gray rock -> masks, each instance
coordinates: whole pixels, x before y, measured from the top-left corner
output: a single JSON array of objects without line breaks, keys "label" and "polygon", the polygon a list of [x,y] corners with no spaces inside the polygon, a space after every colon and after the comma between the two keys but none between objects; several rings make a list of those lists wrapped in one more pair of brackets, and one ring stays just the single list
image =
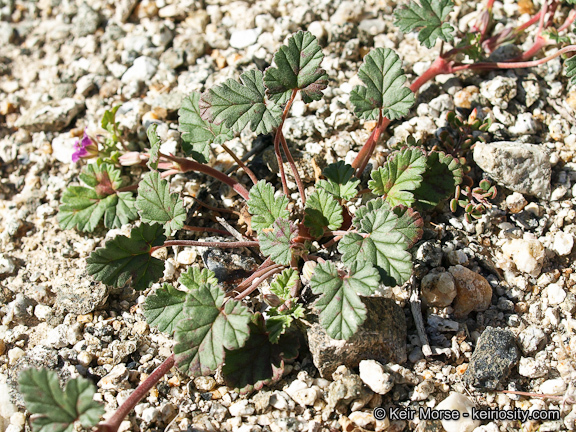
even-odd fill
[{"label": "gray rock", "polygon": [[85,3],[83,1],[78,8],[77,15],[74,17],[73,22],[74,26],[73,30],[73,34],[78,37],[86,36],[95,33],[100,23],[100,17],[98,13]]},{"label": "gray rock", "polygon": [[514,191],[544,199],[548,199],[550,195],[551,167],[548,154],[539,146],[532,144],[524,144],[504,141],[487,144],[479,143],[475,146],[473,157],[478,166],[500,184]]},{"label": "gray rock", "polygon": [[61,100],[47,103],[43,103],[36,105],[30,109],[16,121],[15,126],[33,132],[47,131],[56,132],[61,130],[70,124],[74,117],[79,114],[84,107],[84,102],[71,98],[66,98]]},{"label": "gray rock", "polygon": [[69,284],[68,280],[63,280],[59,283],[52,286],[52,290],[56,293],[56,309],[65,310],[77,314],[86,314],[101,306],[106,302],[108,295],[107,287],[103,284],[93,280],[93,278],[85,276],[82,278],[77,278]]},{"label": "gray rock", "polygon": [[4,21],[0,21],[0,45],[1,43],[3,47],[4,46],[14,41],[15,34],[14,29],[10,23]]},{"label": "gray rock", "polygon": [[503,109],[508,108],[508,102],[514,98],[517,95],[516,80],[513,78],[498,76],[491,80],[482,82],[480,88],[481,95],[487,99],[493,106],[498,106]]},{"label": "gray rock", "polygon": [[377,297],[364,298],[363,302],[367,309],[367,318],[354,336],[348,340],[337,340],[330,338],[326,332],[318,323],[309,328],[307,333],[310,351],[315,365],[318,369],[322,377],[329,378],[339,365],[345,365],[350,368],[354,368],[358,366],[361,360],[372,359],[385,363],[389,362],[402,363],[407,360],[406,345],[406,323],[403,311],[392,299]]},{"label": "gray rock", "polygon": [[156,59],[146,56],[142,56],[135,59],[133,65],[122,75],[121,81],[126,84],[133,82],[144,82],[152,78],[156,72],[159,63]]},{"label": "gray rock", "polygon": [[248,277],[252,271],[256,270],[257,264],[253,258],[225,251],[221,249],[208,249],[202,254],[202,258],[207,268],[213,272],[220,283],[227,285],[231,288],[237,280]]},{"label": "gray rock", "polygon": [[176,69],[184,64],[184,51],[179,48],[169,48],[160,56],[160,61],[167,66],[172,69]]},{"label": "gray rock", "polygon": [[478,340],[476,348],[471,358],[469,366],[465,373],[463,378],[466,383],[475,387],[488,390],[495,390],[500,382],[507,377],[511,370],[518,362],[520,358],[520,353],[513,333],[509,330],[491,327],[487,327]]},{"label": "gray rock", "polygon": [[0,254],[0,276],[5,276],[10,275],[14,273],[16,269],[16,265],[13,259],[9,256],[4,254]]},{"label": "gray rock", "polygon": [[335,408],[341,411],[345,411],[347,406],[356,401],[363,406],[370,400],[373,394],[369,389],[365,387],[360,377],[355,374],[347,374],[340,379],[330,384],[328,391],[328,399],[327,397],[328,406],[333,409]]}]

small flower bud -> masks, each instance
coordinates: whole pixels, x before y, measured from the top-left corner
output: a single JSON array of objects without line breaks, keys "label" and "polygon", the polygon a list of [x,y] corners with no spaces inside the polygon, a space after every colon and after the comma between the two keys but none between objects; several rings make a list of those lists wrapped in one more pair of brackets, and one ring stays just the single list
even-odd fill
[{"label": "small flower bud", "polygon": [[119,161],[122,166],[130,166],[139,165],[143,162],[148,161],[149,157],[139,152],[133,151],[132,152],[128,152],[119,157]]},{"label": "small flower bud", "polygon": [[313,276],[317,263],[313,261],[306,261],[304,265],[302,271],[301,278],[303,283],[306,283],[310,281],[312,276]]}]

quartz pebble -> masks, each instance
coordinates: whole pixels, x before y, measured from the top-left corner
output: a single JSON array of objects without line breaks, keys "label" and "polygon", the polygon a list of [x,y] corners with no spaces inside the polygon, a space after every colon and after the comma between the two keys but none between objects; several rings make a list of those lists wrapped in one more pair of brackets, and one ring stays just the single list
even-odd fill
[{"label": "quartz pebble", "polygon": [[471,432],[480,425],[480,420],[472,420],[472,410],[475,406],[473,402],[465,396],[456,392],[451,392],[450,395],[436,406],[435,410],[458,410],[461,414],[468,413],[465,418],[462,414],[459,420],[442,420],[441,423],[446,432]]},{"label": "quartz pebble", "polygon": [[561,395],[565,393],[567,387],[565,382],[560,377],[555,379],[551,379],[544,382],[540,385],[540,392],[543,394],[557,395]]},{"label": "quartz pebble", "polygon": [[555,283],[549,285],[546,289],[546,294],[550,305],[557,305],[563,302],[566,297],[566,293],[562,287]]},{"label": "quartz pebble", "polygon": [[240,400],[240,401],[233,403],[228,409],[231,415],[234,417],[251,416],[255,411],[254,406],[247,400]]},{"label": "quartz pebble", "polygon": [[505,258],[511,260],[519,271],[535,276],[539,275],[543,265],[545,254],[545,249],[538,239],[531,238],[512,239],[502,245],[502,251]]},{"label": "quartz pebble", "polygon": [[425,303],[432,306],[443,307],[450,305],[456,296],[457,292],[454,278],[450,272],[439,272],[434,270],[422,278],[421,286],[422,296]]},{"label": "quartz pebble", "polygon": [[449,267],[449,273],[453,276],[457,293],[454,303],[454,314],[456,318],[461,318],[466,317],[471,311],[483,311],[490,307],[492,295],[492,288],[486,279],[482,276],[460,265]]},{"label": "quartz pebble", "polygon": [[555,232],[552,248],[559,256],[565,256],[570,254],[573,248],[574,242],[574,237],[572,234],[561,231]]},{"label": "quartz pebble", "polygon": [[520,333],[518,338],[520,346],[522,351],[525,355],[529,355],[535,353],[543,342],[546,340],[546,335],[540,327],[536,325],[531,325],[525,329]]},{"label": "quartz pebble", "polygon": [[374,360],[362,360],[359,365],[360,375],[359,375],[362,380],[370,389],[376,393],[383,395],[389,392],[394,386],[394,380],[391,374],[386,372],[383,365]]},{"label": "quartz pebble", "polygon": [[514,192],[506,198],[506,204],[511,213],[518,213],[523,210],[528,203],[522,194],[517,192]]}]

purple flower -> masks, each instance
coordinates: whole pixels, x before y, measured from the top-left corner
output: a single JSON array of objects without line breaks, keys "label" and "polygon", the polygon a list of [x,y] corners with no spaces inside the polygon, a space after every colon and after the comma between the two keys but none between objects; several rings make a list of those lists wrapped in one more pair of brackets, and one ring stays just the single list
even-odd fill
[{"label": "purple flower", "polygon": [[86,130],[84,130],[84,134],[81,140],[77,140],[74,145],[75,151],[72,155],[72,161],[77,162],[81,159],[86,159],[96,157],[98,156],[98,145],[91,137],[87,135]]}]

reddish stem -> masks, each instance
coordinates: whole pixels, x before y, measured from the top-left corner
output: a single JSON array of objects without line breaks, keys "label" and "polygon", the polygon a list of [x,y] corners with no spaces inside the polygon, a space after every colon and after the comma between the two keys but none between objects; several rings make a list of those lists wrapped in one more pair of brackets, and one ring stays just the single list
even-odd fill
[{"label": "reddish stem", "polygon": [[251,276],[238,285],[237,290],[237,291],[241,291],[250,285],[252,281],[256,278],[261,274],[262,274],[262,271],[266,269],[272,265],[274,265],[273,261],[268,257],[258,268]]},{"label": "reddish stem", "polygon": [[277,132],[280,133],[280,138],[283,150],[286,155],[295,179],[297,184],[298,189],[302,199],[302,203],[305,204],[306,202],[306,198],[304,186],[296,167],[295,162],[289,150],[284,136],[281,130]]},{"label": "reddish stem", "polygon": [[[279,125],[276,132],[274,140],[274,150],[276,155],[282,182],[284,194],[288,196],[289,194],[289,190],[287,184],[286,179],[280,147],[280,143],[282,134],[282,130],[284,122],[288,115],[291,106],[296,96],[298,89],[294,89],[283,111],[282,117]],[[296,171],[295,177],[298,175]]]},{"label": "reddish stem", "polygon": [[557,31],[560,32],[565,30],[573,23],[576,18],[576,9],[572,9],[569,13],[568,17],[567,18],[563,24],[559,27]]},{"label": "reddish stem", "polygon": [[257,177],[254,174],[246,165],[242,160],[238,158],[234,152],[228,147],[224,144],[221,144],[222,147],[234,160],[246,173],[250,178],[255,185],[258,181]]},{"label": "reddish stem", "polygon": [[268,268],[266,272],[260,277],[254,281],[250,287],[234,298],[234,300],[239,300],[243,299],[253,292],[253,291],[257,289],[259,285],[267,279],[275,274],[282,272],[284,265],[276,265]]},{"label": "reddish stem", "polygon": [[99,424],[97,428],[97,432],[116,432],[124,419],[129,413],[147,394],[159,381],[175,364],[175,357],[173,353],[143,382],[139,385],[111,417],[107,420]]},{"label": "reddish stem", "polygon": [[127,186],[117,189],[116,192],[120,192],[133,191],[137,190],[139,185],[138,184]]}]

